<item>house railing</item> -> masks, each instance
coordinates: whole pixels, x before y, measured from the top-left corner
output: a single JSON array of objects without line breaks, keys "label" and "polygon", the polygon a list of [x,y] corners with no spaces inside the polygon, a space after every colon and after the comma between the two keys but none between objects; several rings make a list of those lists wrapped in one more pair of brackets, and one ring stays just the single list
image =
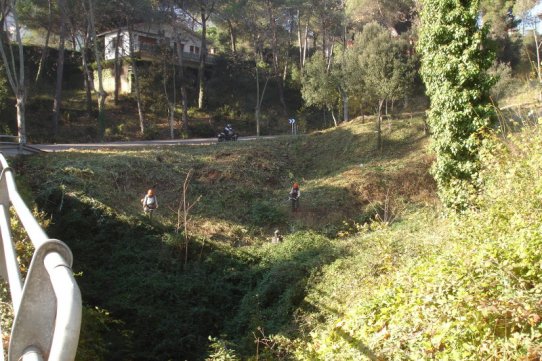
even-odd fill
[{"label": "house railing", "polygon": [[[13,172],[3,155],[0,153],[0,239],[0,274],[9,285],[14,317],[8,349],[8,361],[74,361],[78,343],[81,323],[82,305],[80,290],[74,278],[71,268],[73,256],[68,246],[59,240],[49,239],[20,196],[16,188]],[[23,283],[10,228],[10,206],[13,209],[35,249],[28,272]],[[0,347],[1,361],[6,360],[3,347]]]},{"label": "house railing", "polygon": [[[139,44],[139,47],[135,51],[141,54],[147,54],[150,56],[157,56],[161,51],[160,45],[152,44]],[[187,60],[195,62],[199,62],[199,54],[183,51],[183,60]],[[211,64],[215,64],[215,56],[212,54],[207,54],[206,59],[206,63]]]}]

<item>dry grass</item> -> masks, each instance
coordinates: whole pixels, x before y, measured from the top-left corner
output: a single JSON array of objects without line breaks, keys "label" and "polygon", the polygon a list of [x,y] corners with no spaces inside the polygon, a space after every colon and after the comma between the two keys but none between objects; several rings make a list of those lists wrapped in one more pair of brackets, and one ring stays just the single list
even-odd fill
[{"label": "dry grass", "polygon": [[[307,229],[319,231],[340,225],[345,221],[371,218],[383,209],[393,208],[394,213],[406,204],[431,204],[436,202],[435,184],[429,172],[433,157],[427,152],[427,139],[423,135],[421,120],[394,121],[384,132],[385,144],[383,153],[374,149],[374,124],[353,121],[336,128],[297,138],[286,137],[269,140],[211,145],[122,150],[89,151],[47,155],[47,160],[41,164],[36,178],[47,177],[51,187],[61,186],[52,184],[56,181],[73,194],[83,192],[123,214],[134,215],[140,213],[140,199],[147,188],[156,185],[160,207],[154,216],[157,221],[167,226],[174,224],[183,179],[191,168],[194,172],[189,197],[195,199],[201,195],[202,199],[192,211],[195,236],[217,240],[227,240],[240,244],[250,243],[252,239],[265,239],[276,227],[284,231]],[[300,211],[292,214],[287,198],[290,186],[295,180],[301,184],[302,197]],[[261,222],[267,214],[253,214],[259,210],[284,220],[281,224]]]}]

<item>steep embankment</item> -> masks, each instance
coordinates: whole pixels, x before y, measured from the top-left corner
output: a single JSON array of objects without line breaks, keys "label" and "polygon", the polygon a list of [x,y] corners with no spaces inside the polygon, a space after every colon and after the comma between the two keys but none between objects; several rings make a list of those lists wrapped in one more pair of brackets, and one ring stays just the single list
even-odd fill
[{"label": "steep embankment", "polygon": [[358,235],[348,239],[350,254],[324,267],[321,276],[308,285],[309,290],[305,299],[310,306],[299,318],[309,336],[290,346],[298,359],[315,360],[388,360],[538,360],[542,355],[542,303],[539,298],[542,293],[542,264],[542,184],[540,179],[542,150],[542,132],[536,127],[526,129],[505,145],[498,139],[493,149],[483,157],[485,189],[476,201],[476,208],[456,218],[438,219],[428,209],[418,214],[412,214],[398,225],[379,227],[375,223],[371,232],[361,228]]},{"label": "steep embankment", "polygon": [[[263,349],[269,335],[280,334],[295,339],[309,322],[299,322],[314,313],[307,303],[308,283],[314,283],[323,266],[353,253],[354,243],[334,237],[358,232],[366,221],[377,219],[390,222],[407,216],[410,211],[435,202],[433,180],[427,175],[430,162],[421,125],[418,121],[393,121],[385,131],[386,141],[383,153],[374,151],[373,125],[353,122],[333,130],[296,138],[288,137],[258,142],[141,150],[57,153],[27,159],[17,164],[17,172],[23,176],[39,206],[53,220],[47,230],[49,235],[65,241],[72,249],[86,307],[79,360],[135,360],[202,359],[207,352],[209,334],[233,341],[238,354],[251,355]],[[202,196],[191,210],[187,235],[179,225],[179,204],[182,186],[189,170],[194,170],[187,197],[191,203]],[[146,189],[156,184],[160,207],[151,223],[142,215],[139,201]],[[302,211],[290,214],[286,198],[291,181],[298,181],[302,188]],[[265,241],[277,227],[287,236],[282,244],[274,246]],[[380,248],[376,243],[367,247]],[[255,345],[255,337],[262,343]]]}]

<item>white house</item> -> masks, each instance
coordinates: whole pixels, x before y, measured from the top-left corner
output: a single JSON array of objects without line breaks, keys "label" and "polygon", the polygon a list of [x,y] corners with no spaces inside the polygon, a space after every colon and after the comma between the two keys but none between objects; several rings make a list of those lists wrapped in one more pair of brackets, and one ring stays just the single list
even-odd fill
[{"label": "white house", "polygon": [[[139,60],[148,61],[152,61],[158,59],[160,47],[166,45],[176,50],[177,45],[172,26],[168,24],[150,24],[139,24],[135,25],[132,31],[132,35],[134,56]],[[130,33],[128,28],[124,28],[114,29],[97,35],[104,38],[104,59],[107,61],[115,60],[117,51],[119,59],[130,58]],[[183,54],[183,65],[189,67],[198,67],[201,49],[201,37],[186,27],[181,26],[180,37]],[[121,82],[120,93],[131,93],[132,89],[132,84],[131,67],[124,63],[120,72],[120,78]],[[114,91],[115,87],[115,82],[114,69],[104,69],[103,77],[104,83],[104,90],[108,92]],[[207,44],[207,51],[206,64],[210,64],[214,63],[215,48],[209,41]]]}]

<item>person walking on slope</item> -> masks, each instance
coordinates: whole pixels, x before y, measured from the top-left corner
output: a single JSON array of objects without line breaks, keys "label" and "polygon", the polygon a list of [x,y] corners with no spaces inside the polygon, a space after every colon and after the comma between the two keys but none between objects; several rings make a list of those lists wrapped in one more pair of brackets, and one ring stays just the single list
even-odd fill
[{"label": "person walking on slope", "polygon": [[143,199],[141,199],[141,203],[142,203],[145,214],[149,214],[149,215],[152,219],[152,212],[156,209],[158,208],[158,204],[156,195],[155,194],[153,189],[152,188],[147,191],[147,193]]},{"label": "person walking on slope", "polygon": [[292,211],[295,212],[299,209],[299,204],[300,192],[298,183],[294,183],[289,193],[289,199],[291,202],[292,207]]}]

